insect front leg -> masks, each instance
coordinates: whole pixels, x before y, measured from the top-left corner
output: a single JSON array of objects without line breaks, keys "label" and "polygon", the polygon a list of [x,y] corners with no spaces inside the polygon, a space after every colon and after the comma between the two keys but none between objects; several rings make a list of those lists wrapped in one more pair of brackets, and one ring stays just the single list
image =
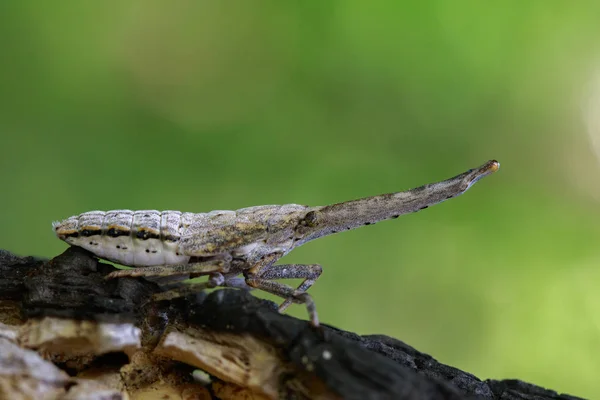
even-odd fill
[{"label": "insect front leg", "polygon": [[109,279],[127,277],[155,277],[190,274],[206,275],[210,273],[223,271],[226,266],[226,260],[208,260],[206,261],[187,264],[164,266],[160,266],[140,267],[131,269],[115,271],[107,275],[105,279]]},{"label": "insect front leg", "polygon": [[[315,281],[320,275],[322,271],[321,266],[316,264],[308,265],[295,264],[279,265],[266,264],[260,264],[252,268],[245,273],[246,280],[246,284],[251,287],[259,289],[286,299],[279,308],[280,312],[284,310],[293,302],[306,305],[311,323],[315,327],[319,326],[318,316],[314,302],[311,296],[305,292]],[[299,287],[295,289],[288,285],[273,281],[273,279],[292,279],[295,278],[303,278],[305,279]]]},{"label": "insect front leg", "polygon": [[[281,265],[269,265],[262,268],[255,277],[267,280],[284,279],[305,279],[295,290],[298,293],[304,293],[311,287],[320,276],[322,272],[322,267],[317,264],[285,264]],[[297,302],[292,296],[283,302],[279,307],[279,311],[282,312],[286,310],[293,302]]]},{"label": "insect front leg", "polygon": [[315,327],[319,327],[319,321],[316,307],[312,298],[308,293],[303,293],[299,292],[290,286],[265,279],[257,278],[247,278],[246,283],[250,286],[264,291],[287,299],[292,297],[294,302],[306,305],[310,320],[311,325]]}]

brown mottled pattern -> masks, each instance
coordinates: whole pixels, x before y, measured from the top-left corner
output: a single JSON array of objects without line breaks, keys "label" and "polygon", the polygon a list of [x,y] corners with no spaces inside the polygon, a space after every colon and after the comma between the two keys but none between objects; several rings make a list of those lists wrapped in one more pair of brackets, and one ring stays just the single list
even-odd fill
[{"label": "brown mottled pattern", "polygon": [[162,240],[169,242],[175,242],[179,240],[180,236],[181,211],[164,211],[161,213],[160,232],[160,236]]},{"label": "brown mottled pattern", "polygon": [[500,165],[495,161],[490,161],[482,166],[441,182],[429,184],[406,191],[381,195],[320,207],[310,207],[294,204],[257,206],[240,209],[236,211],[218,210],[205,213],[147,210],[138,211],[122,210],[87,212],[54,224],[56,234],[68,243],[84,247],[100,256],[106,256],[119,262],[134,266],[159,265],[161,261],[172,263],[180,262],[188,257],[202,257],[229,254],[244,258],[248,264],[270,254],[286,254],[294,248],[310,240],[326,235],[371,224],[423,209],[463,193],[479,179],[497,170]]},{"label": "brown mottled pattern", "polygon": [[180,247],[187,250],[187,254],[195,256],[204,256],[229,252],[235,249],[257,241],[266,236],[266,224],[254,221],[245,214],[238,215],[235,211],[219,210],[204,214],[197,214],[197,219],[182,231],[182,236],[180,240]]},{"label": "brown mottled pattern", "polygon": [[425,185],[406,191],[375,196],[335,204],[322,207],[314,207],[312,212],[308,213],[310,221],[306,220],[298,226],[297,235],[301,238],[297,241],[298,245],[325,235],[356,228],[365,225],[370,225],[383,220],[395,218],[400,215],[415,212],[464,193],[472,185],[481,178],[494,172],[500,167],[496,161],[490,161],[481,167],[471,170],[444,181]]}]

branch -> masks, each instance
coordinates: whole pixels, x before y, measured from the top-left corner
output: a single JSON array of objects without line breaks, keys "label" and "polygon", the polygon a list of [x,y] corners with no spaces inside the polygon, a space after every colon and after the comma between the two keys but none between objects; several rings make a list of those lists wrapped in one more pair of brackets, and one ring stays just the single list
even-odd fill
[{"label": "branch", "polygon": [[158,284],[148,280],[128,278],[103,280],[115,267],[97,261],[86,251],[73,247],[49,261],[28,257],[18,257],[0,249],[0,398],[88,399],[121,398],[126,393],[132,398],[141,398],[150,393],[169,394],[171,398],[272,399],[460,399],[467,398],[512,399],[576,399],[517,380],[481,380],[470,374],[443,364],[396,339],[381,335],[361,336],[325,325],[320,329],[309,327],[308,322],[278,313],[274,303],[256,298],[246,291],[227,289],[164,302],[149,302],[150,296],[161,290]]}]

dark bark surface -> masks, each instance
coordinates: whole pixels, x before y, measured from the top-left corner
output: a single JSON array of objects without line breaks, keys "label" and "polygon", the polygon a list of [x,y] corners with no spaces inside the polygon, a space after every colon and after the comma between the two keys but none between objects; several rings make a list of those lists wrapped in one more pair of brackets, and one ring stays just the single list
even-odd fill
[{"label": "dark bark surface", "polygon": [[[259,299],[244,291],[231,289],[217,290],[208,295],[202,294],[160,303],[149,302],[150,296],[160,290],[158,285],[147,280],[127,278],[106,281],[103,277],[115,268],[99,262],[83,250],[72,248],[50,261],[29,257],[18,257],[0,249],[0,300],[19,302],[23,319],[47,316],[98,321],[128,321],[149,332],[148,338],[158,338],[169,324],[182,324],[211,331],[250,335],[273,345],[284,359],[302,373],[314,375],[332,392],[345,399],[453,399],[476,398],[499,399],[577,399],[572,396],[562,394],[517,380],[481,380],[471,374],[440,363],[397,339],[381,335],[362,336],[324,325],[319,329],[309,327],[308,322],[278,313],[275,303]],[[293,372],[279,377],[282,382],[293,378]],[[292,397],[292,393],[281,393],[282,397]]]}]

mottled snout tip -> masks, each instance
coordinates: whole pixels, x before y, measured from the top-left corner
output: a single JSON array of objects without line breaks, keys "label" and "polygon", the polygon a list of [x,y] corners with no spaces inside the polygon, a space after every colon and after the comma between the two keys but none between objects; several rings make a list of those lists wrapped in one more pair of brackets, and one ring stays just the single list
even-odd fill
[{"label": "mottled snout tip", "polygon": [[499,170],[500,166],[499,162],[495,160],[491,160],[486,163],[480,168],[480,173],[487,175],[488,175],[495,172]]},{"label": "mottled snout tip", "polygon": [[497,160],[490,160],[484,164],[480,167],[469,171],[465,177],[467,180],[467,189],[469,188],[479,180],[484,177],[489,175],[499,170],[500,164]]}]

